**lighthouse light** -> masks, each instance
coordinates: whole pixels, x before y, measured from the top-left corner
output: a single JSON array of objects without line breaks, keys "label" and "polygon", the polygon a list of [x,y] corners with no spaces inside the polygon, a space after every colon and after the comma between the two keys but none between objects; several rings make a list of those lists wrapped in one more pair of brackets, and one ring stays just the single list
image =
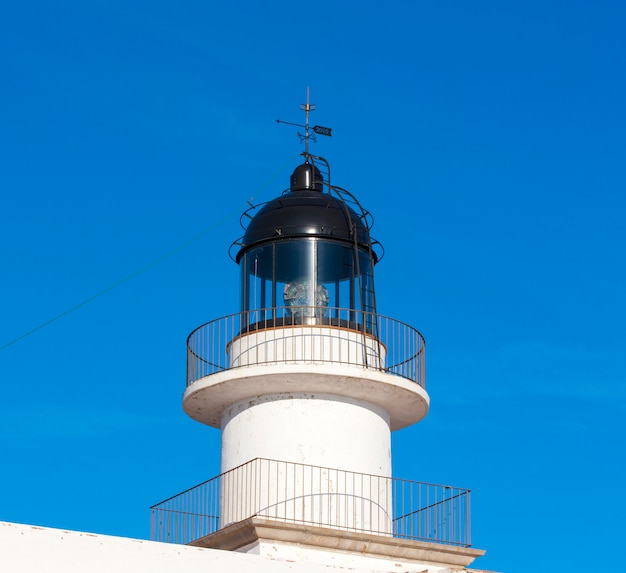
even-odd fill
[{"label": "lighthouse light", "polygon": [[308,279],[302,279],[293,281],[285,285],[283,295],[285,306],[291,307],[291,312],[293,316],[316,316],[323,315],[323,308],[328,306],[329,297],[328,290],[325,286],[321,285],[314,287]]}]

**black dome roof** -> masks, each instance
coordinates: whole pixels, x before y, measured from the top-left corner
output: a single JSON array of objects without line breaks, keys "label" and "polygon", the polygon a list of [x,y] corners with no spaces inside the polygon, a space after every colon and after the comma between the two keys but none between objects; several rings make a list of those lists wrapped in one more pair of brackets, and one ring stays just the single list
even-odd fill
[{"label": "black dome roof", "polygon": [[[252,218],[241,241],[241,248],[236,257],[237,263],[245,251],[252,247],[266,242],[299,237],[316,237],[345,242],[354,243],[353,229],[356,234],[356,243],[365,250],[370,247],[369,230],[364,221],[345,201],[322,191],[322,177],[318,169],[307,162],[296,168],[291,178],[291,187],[290,191],[266,203]],[[374,253],[374,260],[378,259]]]}]

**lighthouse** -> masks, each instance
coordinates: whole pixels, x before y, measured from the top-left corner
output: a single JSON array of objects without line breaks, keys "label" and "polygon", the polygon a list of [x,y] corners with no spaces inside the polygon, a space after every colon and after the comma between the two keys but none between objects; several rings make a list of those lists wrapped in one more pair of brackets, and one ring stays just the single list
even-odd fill
[{"label": "lighthouse", "polygon": [[[222,430],[221,467],[222,475],[256,458],[337,469],[347,472],[391,478],[391,432],[416,422],[427,414],[429,399],[424,387],[424,341],[418,331],[377,314],[373,276],[378,257],[370,233],[368,213],[326,182],[316,162],[326,166],[323,159],[306,154],[303,162],[294,169],[288,190],[260,208],[253,208],[242,219],[249,221],[233,257],[240,268],[241,309],[238,313],[200,327],[189,336],[189,384],[182,399],[186,414],[198,421]],[[372,492],[341,491],[341,479],[328,485],[331,492],[308,489],[302,493],[303,511],[327,513],[328,524],[363,526],[363,519],[373,519],[377,531],[389,532],[392,524],[383,483]],[[270,499],[279,513],[281,503],[293,503],[293,499]],[[253,508],[240,506],[241,513],[226,518],[227,523]],[[272,489],[270,482],[261,489]]]},{"label": "lighthouse", "polygon": [[[210,321],[194,330],[187,339],[187,384],[183,397],[183,409],[191,419],[221,431],[221,475],[152,507],[153,539],[296,560],[302,559],[349,566],[367,566],[368,558],[396,560],[401,553],[406,564],[435,563],[437,571],[444,566],[465,566],[483,552],[469,547],[469,490],[397,479],[392,474],[391,433],[421,421],[428,413],[430,399],[425,387],[425,342],[418,329],[379,313],[373,273],[382,256],[382,247],[371,235],[373,217],[352,193],[334,183],[328,161],[309,152],[311,106],[307,102],[303,160],[294,167],[285,189],[265,204],[252,206],[241,216],[243,235],[231,245],[231,257],[239,269],[240,307],[233,313]],[[329,135],[331,129],[314,126],[313,132]]]}]

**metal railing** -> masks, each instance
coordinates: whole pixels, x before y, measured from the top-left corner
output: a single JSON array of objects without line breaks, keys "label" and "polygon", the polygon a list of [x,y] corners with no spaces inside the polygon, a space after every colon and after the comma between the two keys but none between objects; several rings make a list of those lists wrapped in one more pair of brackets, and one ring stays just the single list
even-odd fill
[{"label": "metal railing", "polygon": [[263,364],[327,363],[360,366],[393,374],[425,386],[425,340],[417,330],[399,321],[369,312],[329,307],[295,307],[291,306],[263,309],[238,313],[216,319],[201,326],[190,334],[187,341],[187,386],[203,377],[233,368]]},{"label": "metal railing", "polygon": [[318,526],[327,528],[467,547],[471,545],[470,532],[470,491],[465,489],[288,462],[257,458],[151,507],[151,539],[163,542],[187,544],[233,524],[252,517],[259,517],[283,522]]}]

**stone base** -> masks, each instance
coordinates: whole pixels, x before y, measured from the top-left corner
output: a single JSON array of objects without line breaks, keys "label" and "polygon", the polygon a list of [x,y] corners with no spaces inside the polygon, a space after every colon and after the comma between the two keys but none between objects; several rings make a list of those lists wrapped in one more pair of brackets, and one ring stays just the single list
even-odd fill
[{"label": "stone base", "polygon": [[484,550],[376,535],[363,532],[346,531],[278,521],[252,517],[192,542],[192,546],[217,549],[261,555],[289,561],[306,561],[335,566],[398,571],[400,567],[414,571],[438,573],[463,570],[478,557],[484,555]]}]

